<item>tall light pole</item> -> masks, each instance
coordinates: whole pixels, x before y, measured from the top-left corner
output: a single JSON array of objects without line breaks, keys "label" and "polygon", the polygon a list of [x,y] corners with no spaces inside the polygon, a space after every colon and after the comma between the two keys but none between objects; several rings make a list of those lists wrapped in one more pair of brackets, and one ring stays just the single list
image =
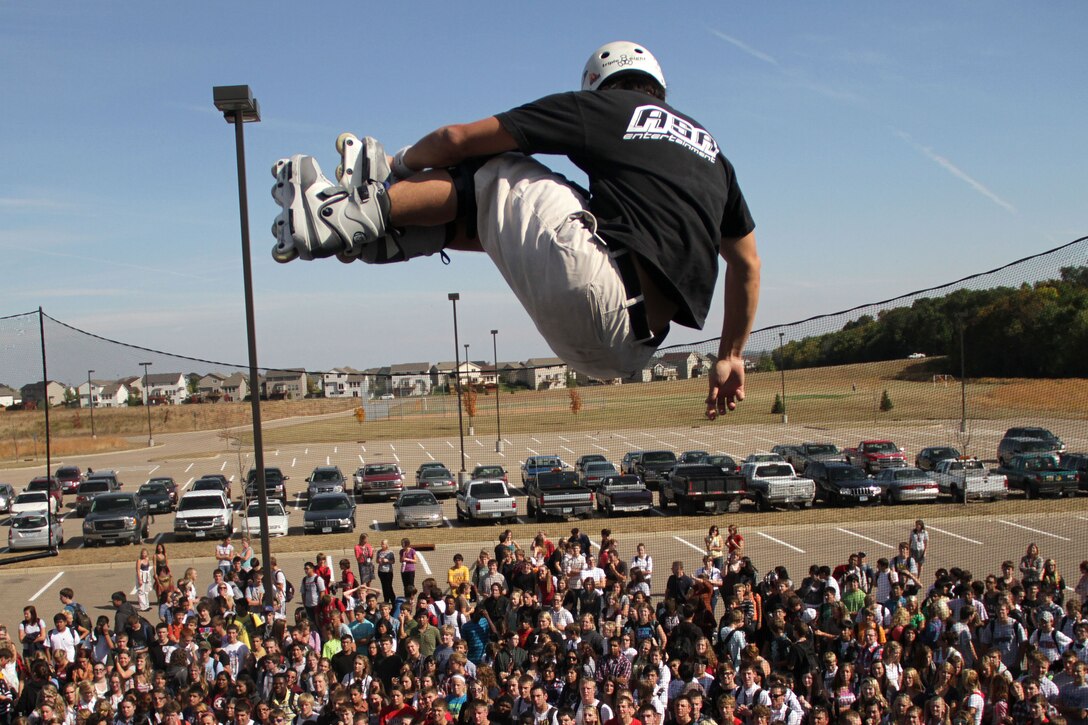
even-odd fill
[{"label": "tall light pole", "polygon": [[88,391],[90,414],[90,419],[92,439],[96,438],[94,419],[94,409],[93,386],[91,379],[91,375],[96,371],[92,369],[93,370],[88,370]]},{"label": "tall light pole", "polygon": [[455,351],[455,387],[457,395],[459,433],[461,455],[459,473],[459,482],[464,483],[467,479],[467,473],[465,467],[464,434],[460,373],[459,344],[457,317],[457,307],[456,303],[460,298],[459,293],[448,293],[448,299],[452,302]]},{"label": "tall light pole", "polygon": [[144,388],[143,392],[144,406],[147,412],[148,430],[148,446],[152,447],[154,443],[152,435],[150,403],[150,393],[148,379],[148,367],[154,363],[151,362],[140,362],[139,365],[143,366],[144,370]]},{"label": "tall light pole", "polygon": [[786,405],[786,388],[784,370],[783,343],[784,343],[784,332],[779,332],[779,364],[781,379],[781,393],[782,415],[781,421],[783,424],[788,423],[788,417]]},{"label": "tall light pole", "polygon": [[273,592],[275,577],[271,567],[271,550],[268,529],[267,499],[257,357],[249,228],[244,145],[244,123],[260,121],[260,106],[247,85],[213,87],[213,104],[235,128],[236,159],[239,201],[242,261],[249,364],[249,380],[256,487],[258,500],[262,565],[264,576],[264,604],[271,607],[274,603]]},{"label": "tall light pole", "polygon": [[956,315],[958,324],[960,348],[961,379],[961,410],[960,433],[966,433],[966,396],[965,385],[966,381],[965,372],[965,353],[964,338],[965,316],[962,312]]},{"label": "tall light pole", "polygon": [[497,347],[497,328],[490,331],[493,338],[493,354],[496,385],[495,391],[496,393],[496,419],[497,437],[495,450],[498,454],[503,452],[503,442],[501,434],[500,402],[501,392],[501,379],[498,368]]}]

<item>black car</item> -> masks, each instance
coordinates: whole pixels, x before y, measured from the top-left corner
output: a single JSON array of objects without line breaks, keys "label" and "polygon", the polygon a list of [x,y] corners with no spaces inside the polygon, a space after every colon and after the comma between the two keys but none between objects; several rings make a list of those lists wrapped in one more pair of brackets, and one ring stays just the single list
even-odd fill
[{"label": "black car", "polygon": [[104,493],[95,497],[82,525],[84,543],[89,547],[111,542],[137,544],[149,536],[149,512],[147,504],[138,494],[116,492],[118,493]]},{"label": "black car", "polygon": [[947,446],[930,446],[922,449],[917,455],[915,461],[915,467],[919,468],[923,470],[932,471],[939,461],[949,459],[957,459],[962,456],[961,452],[955,448]]},{"label": "black car", "polygon": [[150,513],[170,513],[173,509],[173,503],[168,489],[163,483],[159,482],[150,481],[141,486],[138,491],[138,495],[146,502]]},{"label": "black car", "polygon": [[816,485],[816,498],[830,504],[843,505],[876,504],[881,502],[881,488],[862,470],[848,463],[813,461],[806,468],[805,477],[812,479]]},{"label": "black car", "polygon": [[1088,490],[1088,453],[1062,453],[1059,458],[1061,466],[1066,469],[1075,471],[1077,474],[1078,485],[1081,490]]},{"label": "black car", "polygon": [[1046,428],[1031,426],[1019,426],[1008,429],[999,443],[997,451],[998,465],[1007,465],[1014,455],[1029,453],[1041,453],[1050,452],[1056,454],[1064,452],[1065,448],[1064,444],[1059,437]]},{"label": "black car", "polygon": [[[193,490],[201,490],[196,488],[196,485],[202,481],[215,481],[219,483],[224,494],[227,498],[229,502],[231,498],[231,482],[227,477],[221,474],[204,474],[193,484]],[[202,490],[211,490],[206,488]]]},{"label": "black car", "polygon": [[152,477],[147,482],[147,484],[162,484],[167,490],[169,492],[172,506],[176,506],[178,501],[178,485],[172,477]]},{"label": "black car", "polygon": [[355,517],[356,507],[350,496],[341,492],[316,494],[310,497],[303,521],[305,534],[343,532],[353,532],[355,528]]},{"label": "black car", "polygon": [[[281,469],[277,467],[264,467],[266,497],[279,499],[286,503],[286,481],[290,478],[283,474]],[[257,486],[257,469],[251,469],[247,474],[244,494],[247,500],[256,500],[259,494]]]},{"label": "black car", "polygon": [[724,473],[734,473],[739,470],[739,466],[733,457],[723,454],[708,455],[702,462],[705,465],[712,465],[720,467]]}]

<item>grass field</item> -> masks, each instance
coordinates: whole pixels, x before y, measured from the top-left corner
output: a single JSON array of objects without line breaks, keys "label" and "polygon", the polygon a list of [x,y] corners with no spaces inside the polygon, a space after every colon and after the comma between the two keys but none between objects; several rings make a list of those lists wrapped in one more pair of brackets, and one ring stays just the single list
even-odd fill
[{"label": "grass field", "polygon": [[[576,415],[571,412],[571,394],[569,390],[503,392],[499,398],[502,433],[589,431],[619,427],[738,425],[775,422],[780,416],[770,413],[775,396],[783,390],[781,373],[750,373],[747,382],[747,400],[717,424],[704,419],[705,379],[576,388],[582,407]],[[945,420],[960,418],[961,393],[959,383],[933,384],[934,359],[919,361],[902,360],[785,372],[787,411],[791,422],[815,427],[843,423]],[[388,417],[372,417],[359,424],[352,413],[358,402],[350,399],[321,399],[262,402],[266,446],[305,442],[371,441],[412,436],[446,436],[458,433],[457,401],[455,397],[438,395],[394,400],[388,407]],[[1038,417],[1084,419],[1088,404],[1088,379],[1057,380],[970,380],[967,389],[967,416],[973,420],[1024,420]],[[95,414],[96,439],[91,438],[88,410],[54,409],[51,413],[53,455],[105,452],[146,445],[147,417],[145,408],[96,409]],[[152,407],[152,434],[230,430],[244,446],[250,445],[250,407],[248,402]],[[44,417],[42,411],[20,412],[0,412],[0,467],[44,455]],[[465,419],[479,437],[496,434],[495,396],[480,394],[475,419]],[[885,389],[893,402],[892,411],[881,412],[878,405]],[[208,449],[223,450],[231,447],[222,433],[219,442],[203,443]]]}]

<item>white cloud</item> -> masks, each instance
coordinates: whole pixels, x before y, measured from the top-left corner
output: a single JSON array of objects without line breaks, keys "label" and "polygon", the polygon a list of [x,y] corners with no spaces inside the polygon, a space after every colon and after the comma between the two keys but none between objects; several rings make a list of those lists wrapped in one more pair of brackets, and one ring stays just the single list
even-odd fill
[{"label": "white cloud", "polygon": [[779,66],[779,62],[772,56],[756,49],[750,46],[738,39],[714,28],[709,28],[710,32],[721,39],[726,41],[750,56],[764,62],[775,66]]},{"label": "white cloud", "polygon": [[965,183],[971,188],[1000,207],[1011,213],[1017,213],[1015,206],[1003,199],[983,184],[958,167],[946,157],[936,152],[930,147],[919,143],[904,131],[892,128],[893,133],[928,158]]}]

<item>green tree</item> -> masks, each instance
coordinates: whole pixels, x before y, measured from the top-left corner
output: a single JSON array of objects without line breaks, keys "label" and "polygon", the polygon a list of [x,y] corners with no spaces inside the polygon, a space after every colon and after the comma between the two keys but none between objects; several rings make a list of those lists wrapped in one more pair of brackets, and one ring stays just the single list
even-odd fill
[{"label": "green tree", "polygon": [[780,395],[776,393],[772,406],[771,410],[771,414],[783,414],[785,411],[784,404]]},{"label": "green tree", "polygon": [[883,392],[879,405],[879,410],[882,412],[888,412],[892,410],[894,405],[886,388]]}]

